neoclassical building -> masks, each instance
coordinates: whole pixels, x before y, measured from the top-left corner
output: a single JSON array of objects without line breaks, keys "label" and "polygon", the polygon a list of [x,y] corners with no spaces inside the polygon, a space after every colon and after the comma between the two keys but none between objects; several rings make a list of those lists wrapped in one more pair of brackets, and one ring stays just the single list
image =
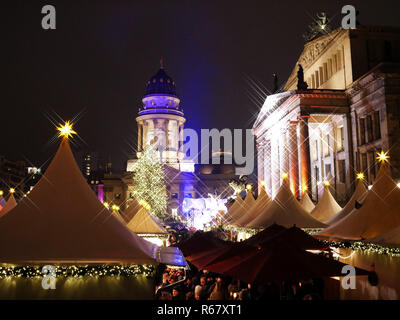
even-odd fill
[{"label": "neoclassical building", "polygon": [[315,201],[321,194],[324,180],[329,180],[334,195],[340,203],[346,201],[354,190],[355,172],[363,171],[369,184],[374,181],[377,170],[376,152],[384,150],[389,152],[393,178],[400,178],[400,78],[400,29],[385,27],[360,27],[353,30],[338,29],[307,42],[282,92],[268,96],[253,126],[253,132],[256,138],[258,157],[258,179],[264,181],[268,192],[274,197],[280,185],[282,172],[289,172],[291,191],[299,198],[306,189]]}]

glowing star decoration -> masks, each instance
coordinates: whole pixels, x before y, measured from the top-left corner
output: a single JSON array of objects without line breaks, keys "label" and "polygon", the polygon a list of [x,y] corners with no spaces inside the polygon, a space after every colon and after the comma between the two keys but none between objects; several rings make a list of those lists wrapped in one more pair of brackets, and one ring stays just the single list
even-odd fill
[{"label": "glowing star decoration", "polygon": [[389,157],[390,158],[387,153],[389,152],[384,152],[383,150],[379,153],[377,153],[377,158],[376,158],[378,161],[383,163],[388,161]]},{"label": "glowing star decoration", "polygon": [[246,187],[247,190],[251,190],[252,188],[252,187],[249,183]]},{"label": "glowing star decoration", "polygon": [[115,211],[119,211],[120,209],[120,207],[116,205],[112,205],[112,210]]},{"label": "glowing star decoration", "polygon": [[1,189],[0,192],[0,196],[3,196],[4,193]]},{"label": "glowing star decoration", "polygon": [[288,177],[288,173],[287,172],[283,172],[282,174],[282,178],[285,179],[289,178]]},{"label": "glowing star decoration", "polygon": [[63,125],[60,124],[60,126],[56,128],[59,132],[59,137],[63,137],[67,138],[72,137],[73,134],[78,134],[72,128],[73,124],[68,121]]},{"label": "glowing star decoration", "polygon": [[262,180],[261,182],[261,186],[265,186],[265,181]]},{"label": "glowing star decoration", "polygon": [[363,180],[365,177],[364,173],[361,172],[356,174],[356,178],[359,180]]},{"label": "glowing star decoration", "polygon": [[303,193],[307,191],[308,189],[308,187],[307,186],[303,186],[302,189]]},{"label": "glowing star decoration", "polygon": [[14,188],[10,188],[9,192],[12,194],[15,193],[15,189]]},{"label": "glowing star decoration", "polygon": [[324,181],[324,185],[327,187],[331,186],[330,185],[329,181]]},{"label": "glowing star decoration", "polygon": [[108,209],[109,208],[109,204],[107,202],[103,202],[103,205]]}]

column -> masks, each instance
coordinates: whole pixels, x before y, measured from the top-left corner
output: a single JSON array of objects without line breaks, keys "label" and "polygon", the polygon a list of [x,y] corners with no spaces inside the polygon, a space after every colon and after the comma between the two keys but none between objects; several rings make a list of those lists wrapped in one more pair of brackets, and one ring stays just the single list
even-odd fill
[{"label": "column", "polygon": [[142,146],[143,150],[146,146],[148,142],[148,127],[149,125],[147,120],[144,120],[143,123],[142,144]]},{"label": "column", "polygon": [[256,144],[257,150],[257,160],[258,178],[258,184],[260,190],[261,183],[264,179],[264,159],[263,155],[264,151],[264,147],[261,139],[259,142],[258,140]]},{"label": "column", "polygon": [[143,123],[142,121],[138,121],[138,138],[137,151],[140,152],[142,151],[143,147],[143,140],[142,142],[143,137],[142,133],[143,129]]},{"label": "column", "polygon": [[272,187],[271,176],[272,178],[271,171],[271,144],[270,140],[266,140],[264,151],[265,152],[264,157],[264,173],[265,189],[269,196],[272,196]]},{"label": "column", "polygon": [[310,156],[309,133],[308,121],[310,116],[308,115],[302,115],[299,120],[300,120],[299,124],[300,128],[300,170],[301,184],[301,188],[307,187],[308,193],[310,194],[311,185]]},{"label": "column", "polygon": [[274,198],[277,192],[280,184],[280,178],[279,157],[279,137],[271,137],[271,196]]},{"label": "column", "polygon": [[290,188],[297,199],[299,196],[299,179],[298,152],[297,129],[298,121],[290,121],[289,124],[288,136],[289,158],[289,162]]},{"label": "column", "polygon": [[287,128],[285,127],[281,129],[280,142],[280,149],[279,147],[280,153],[280,173],[281,177],[284,172],[288,173],[289,169],[289,164],[288,149],[286,136],[287,130]]}]

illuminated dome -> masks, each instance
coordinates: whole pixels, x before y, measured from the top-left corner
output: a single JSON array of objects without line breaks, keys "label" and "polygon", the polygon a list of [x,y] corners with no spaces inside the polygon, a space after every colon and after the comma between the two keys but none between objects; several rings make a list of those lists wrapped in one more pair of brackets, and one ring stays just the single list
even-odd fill
[{"label": "illuminated dome", "polygon": [[148,82],[146,88],[145,96],[157,94],[167,95],[176,97],[176,88],[175,83],[172,78],[167,75],[163,67],[161,67],[157,73],[157,74],[152,77]]}]

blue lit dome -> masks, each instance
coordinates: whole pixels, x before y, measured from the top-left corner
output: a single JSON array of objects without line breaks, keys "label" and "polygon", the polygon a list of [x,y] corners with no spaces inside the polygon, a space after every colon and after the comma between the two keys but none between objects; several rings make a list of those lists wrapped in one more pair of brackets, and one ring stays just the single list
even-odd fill
[{"label": "blue lit dome", "polygon": [[177,97],[175,83],[172,78],[168,76],[163,68],[160,68],[156,75],[153,76],[148,82],[146,87],[145,96],[157,94],[167,95]]}]

